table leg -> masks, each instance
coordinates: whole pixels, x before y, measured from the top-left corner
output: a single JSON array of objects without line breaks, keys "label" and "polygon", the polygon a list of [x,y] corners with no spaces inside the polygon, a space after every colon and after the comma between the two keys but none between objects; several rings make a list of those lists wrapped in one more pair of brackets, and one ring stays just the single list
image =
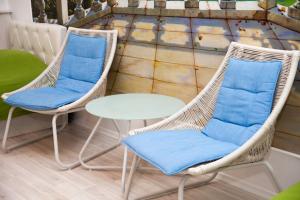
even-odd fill
[{"label": "table leg", "polygon": [[126,145],[124,148],[124,152],[123,165],[122,173],[121,186],[122,193],[126,192],[125,191],[125,185],[126,177],[127,165],[127,161],[128,157],[127,159],[128,153]]},{"label": "table leg", "polygon": [[120,170],[123,168],[120,166],[93,166],[86,164],[86,162],[104,154],[120,146],[120,140],[121,142],[120,135],[121,135],[119,130],[120,130],[118,126],[114,120],[114,122],[119,134],[119,138],[118,143],[106,149],[96,153],[91,156],[86,157],[88,158],[83,158],[83,154],[89,144],[90,144],[91,140],[96,133],[96,131],[101,122],[101,118],[99,118],[95,126],[92,131],[87,140],[83,146],[79,154],[79,160],[82,166],[88,169],[107,170]]}]

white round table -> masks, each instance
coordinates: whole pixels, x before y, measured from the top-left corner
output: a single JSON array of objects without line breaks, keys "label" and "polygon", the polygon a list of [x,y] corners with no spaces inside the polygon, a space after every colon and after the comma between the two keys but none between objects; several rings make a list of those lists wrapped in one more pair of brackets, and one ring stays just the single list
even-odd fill
[{"label": "white round table", "polygon": [[117,169],[123,169],[122,178],[122,191],[124,191],[126,171],[127,167],[127,148],[125,148],[124,154],[123,167],[113,166],[95,166],[87,165],[84,161],[83,154],[88,145],[95,134],[98,127],[100,123],[102,118],[112,119],[117,130],[119,134],[118,143],[101,152],[98,152],[92,156],[90,160],[94,158],[104,154],[114,149],[120,145],[122,138],[122,134],[120,133],[120,129],[116,121],[117,120],[125,120],[129,121],[129,130],[130,128],[130,122],[133,120],[144,120],[144,126],[147,126],[146,120],[164,118],[169,116],[173,114],[185,106],[184,102],[176,98],[168,96],[163,95],[153,94],[132,93],[130,94],[123,94],[107,96],[103,97],[93,100],[86,105],[86,110],[91,114],[99,118],[96,124],[84,145],[81,150],[79,156],[79,160],[82,165],[83,166],[89,169],[107,170],[110,169],[112,170]]}]

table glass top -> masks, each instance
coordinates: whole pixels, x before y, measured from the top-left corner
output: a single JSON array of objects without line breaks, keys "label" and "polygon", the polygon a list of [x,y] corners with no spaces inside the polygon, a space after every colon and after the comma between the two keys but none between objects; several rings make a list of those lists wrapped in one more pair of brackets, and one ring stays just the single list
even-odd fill
[{"label": "table glass top", "polygon": [[103,97],[93,100],[86,105],[86,110],[90,113],[96,116],[106,118],[112,119],[127,120],[141,120],[162,118],[167,117],[173,114],[185,106],[185,103],[179,99],[173,97],[155,94],[147,94],[134,93],[130,94],[123,94],[107,96]]}]

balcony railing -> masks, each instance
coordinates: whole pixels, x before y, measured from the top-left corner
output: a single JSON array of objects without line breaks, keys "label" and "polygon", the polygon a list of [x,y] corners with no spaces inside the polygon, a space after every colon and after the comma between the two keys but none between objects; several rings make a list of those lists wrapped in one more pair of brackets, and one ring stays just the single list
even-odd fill
[{"label": "balcony railing", "polygon": [[[212,1],[186,0],[182,1],[152,0],[93,0],[90,8],[86,9],[82,8],[83,0],[76,0],[76,6],[74,9],[74,14],[68,17],[68,7],[67,0],[56,0],[57,20],[48,20],[45,10],[45,0],[38,0],[39,17],[35,20],[39,22],[48,22],[57,23],[70,26],[71,25],[77,25],[87,23],[92,20],[110,13],[142,14],[150,15],[173,16],[193,17],[216,18],[227,18],[250,19],[267,19],[267,13],[266,11],[276,6],[275,0],[260,0],[257,2],[251,2],[251,4],[245,4],[245,2],[236,2],[236,0],[226,0]],[[300,16],[300,0],[298,0],[295,4],[289,7],[286,16],[294,18],[299,22]]]}]

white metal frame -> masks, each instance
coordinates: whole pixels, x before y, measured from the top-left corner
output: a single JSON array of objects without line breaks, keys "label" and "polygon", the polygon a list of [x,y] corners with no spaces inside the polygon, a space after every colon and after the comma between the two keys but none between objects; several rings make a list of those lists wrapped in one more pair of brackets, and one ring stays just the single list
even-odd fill
[{"label": "white metal frame", "polygon": [[[92,165],[88,165],[87,162],[95,158],[103,155],[113,150],[121,145],[122,137],[122,135],[118,123],[113,118],[112,120],[116,129],[117,129],[118,135],[118,142],[110,147],[106,149],[101,151],[94,155],[88,157],[89,159],[84,158],[83,154],[87,148],[95,134],[97,133],[97,129],[99,126],[101,122],[102,118],[99,118],[91,132],[88,138],[80,151],[79,156],[79,161],[82,166],[87,169],[92,170],[122,170],[121,187],[122,192],[125,192],[126,173],[129,168],[127,166],[128,158],[128,154],[127,147],[124,147],[123,163],[122,166]],[[131,129],[131,120],[128,120],[129,124],[128,133]],[[143,120],[144,128],[147,124],[146,120]],[[146,169],[147,171],[147,168],[143,168]]]},{"label": "white metal frame", "polygon": [[[194,183],[185,185],[188,180],[188,179],[192,177],[192,175],[184,173],[178,175],[182,177],[181,178],[178,187],[175,187],[163,190],[144,196],[136,198],[134,199],[137,200],[145,200],[158,198],[163,196],[172,194],[178,192],[178,200],[184,200],[184,190],[191,189],[203,186],[209,183],[216,178],[217,174],[223,171],[238,169],[242,168],[246,168],[259,165],[263,165],[267,170],[269,174],[269,178],[270,178],[276,190],[276,192],[280,192],[283,189],[279,182],[278,178],[275,176],[273,168],[267,161],[263,160],[258,162],[233,166],[211,173],[209,177],[204,180]],[[140,158],[136,155],[135,154],[133,160],[128,179],[126,185],[124,196],[124,200],[128,200],[134,176],[134,174],[138,168],[141,158]]]},{"label": "white metal frame", "polygon": [[[55,159],[61,169],[70,169],[80,165],[80,162],[77,160],[71,163],[63,163],[60,158],[59,151],[57,133],[63,129],[66,124],[65,123],[57,130],[57,119],[59,116],[83,110],[86,103],[95,98],[105,95],[106,90],[107,76],[113,61],[114,55],[116,50],[117,40],[117,30],[95,30],[81,29],[70,27],[67,32],[66,37],[60,50],[58,54],[43,73],[42,73],[34,80],[28,84],[21,88],[12,92],[3,94],[2,97],[5,100],[11,95],[17,92],[23,91],[29,89],[51,86],[55,84],[59,74],[60,69],[60,65],[66,45],[68,37],[71,32],[77,34],[81,35],[94,36],[98,36],[105,37],[107,42],[106,49],[106,55],[103,72],[101,76],[93,88],[82,97],[74,102],[52,110],[31,110],[23,108],[23,109],[42,114],[53,115],[52,122],[52,131],[54,147],[54,151]],[[3,150],[7,152],[17,148],[37,141],[52,135],[49,134],[26,141],[20,143],[9,147],[6,145],[9,133],[9,129],[11,124],[12,117],[15,107],[11,107],[9,112],[5,130],[2,145]],[[90,156],[84,159],[89,160],[100,154],[98,153],[95,154]]]}]

